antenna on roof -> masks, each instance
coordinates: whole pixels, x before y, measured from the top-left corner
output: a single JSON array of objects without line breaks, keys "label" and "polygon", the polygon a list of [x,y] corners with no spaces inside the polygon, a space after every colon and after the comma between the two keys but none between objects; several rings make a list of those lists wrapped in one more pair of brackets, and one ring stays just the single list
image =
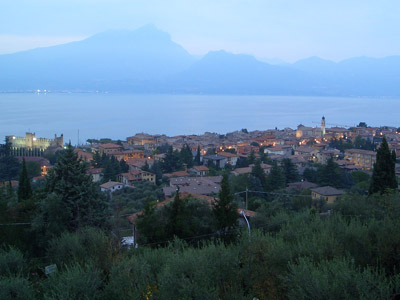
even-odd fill
[{"label": "antenna on roof", "polygon": [[78,137],[77,141],[77,145],[79,148],[79,141],[80,143],[79,138],[79,128],[78,130],[77,139]]}]

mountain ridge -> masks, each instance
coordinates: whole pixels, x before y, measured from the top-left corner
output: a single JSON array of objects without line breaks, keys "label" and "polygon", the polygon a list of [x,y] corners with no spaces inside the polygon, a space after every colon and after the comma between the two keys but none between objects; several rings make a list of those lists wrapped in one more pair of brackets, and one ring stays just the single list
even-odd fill
[{"label": "mountain ridge", "polygon": [[235,54],[222,50],[209,52],[199,59],[193,56],[180,45],[172,41],[170,34],[150,24],[135,30],[110,30],[96,34],[83,40],[55,46],[38,48],[10,54],[0,55],[0,91],[18,91],[42,89],[63,90],[98,90],[155,93],[215,93],[296,95],[363,96],[400,96],[400,56],[392,56],[383,58],[355,57],[336,62],[316,57],[306,58],[291,64],[273,65],[247,54]]}]

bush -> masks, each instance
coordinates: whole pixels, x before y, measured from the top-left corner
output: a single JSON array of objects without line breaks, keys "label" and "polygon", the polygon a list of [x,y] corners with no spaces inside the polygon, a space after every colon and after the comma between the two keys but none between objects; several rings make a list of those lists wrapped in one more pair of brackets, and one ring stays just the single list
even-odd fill
[{"label": "bush", "polygon": [[66,266],[65,271],[51,275],[44,285],[45,289],[44,298],[46,300],[72,300],[76,299],[83,300],[95,300],[100,298],[100,288],[102,284],[101,274],[99,270],[89,265],[83,267],[78,264],[70,266]]},{"label": "bush", "polygon": [[22,254],[18,249],[11,247],[7,250],[3,249],[0,249],[0,276],[22,275],[25,273],[26,269],[26,262]]},{"label": "bush", "polygon": [[65,265],[78,263],[83,264],[91,263],[98,268],[106,271],[110,270],[115,254],[119,247],[101,230],[97,228],[86,227],[77,233],[72,233],[66,232],[59,237],[54,239],[49,242],[48,253],[54,263],[61,267]]},{"label": "bush", "polygon": [[8,277],[0,277],[0,299],[5,300],[20,300],[35,299],[35,292],[30,282],[26,279],[22,277],[18,276],[10,276]]}]

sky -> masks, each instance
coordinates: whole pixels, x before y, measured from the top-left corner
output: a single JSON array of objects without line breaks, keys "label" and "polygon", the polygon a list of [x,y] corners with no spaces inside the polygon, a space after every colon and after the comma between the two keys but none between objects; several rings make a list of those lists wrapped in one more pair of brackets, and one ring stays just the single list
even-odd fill
[{"label": "sky", "polygon": [[147,24],[153,24],[171,35],[172,39],[194,55],[203,55],[209,51],[223,49],[230,52],[251,54],[262,59],[279,59],[289,62],[312,56],[316,56],[336,61],[358,56],[382,57],[400,54],[400,1],[396,0],[216,0],[2,0],[0,6],[0,54],[11,53],[34,48],[60,44],[83,39],[94,34],[111,29],[135,29]]}]

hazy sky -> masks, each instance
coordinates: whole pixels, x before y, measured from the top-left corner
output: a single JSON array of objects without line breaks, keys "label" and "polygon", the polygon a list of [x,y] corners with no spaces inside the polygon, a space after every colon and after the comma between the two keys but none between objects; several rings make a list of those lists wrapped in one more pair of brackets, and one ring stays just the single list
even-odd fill
[{"label": "hazy sky", "polygon": [[203,54],[211,50],[223,49],[236,53],[249,53],[261,58],[278,58],[288,61],[314,56],[335,60],[358,56],[380,57],[400,54],[400,0],[211,0],[2,0],[0,6],[0,54],[9,53],[41,46],[53,45],[81,39],[108,29],[135,29],[143,25],[151,23],[170,33],[173,39],[193,54]]}]

